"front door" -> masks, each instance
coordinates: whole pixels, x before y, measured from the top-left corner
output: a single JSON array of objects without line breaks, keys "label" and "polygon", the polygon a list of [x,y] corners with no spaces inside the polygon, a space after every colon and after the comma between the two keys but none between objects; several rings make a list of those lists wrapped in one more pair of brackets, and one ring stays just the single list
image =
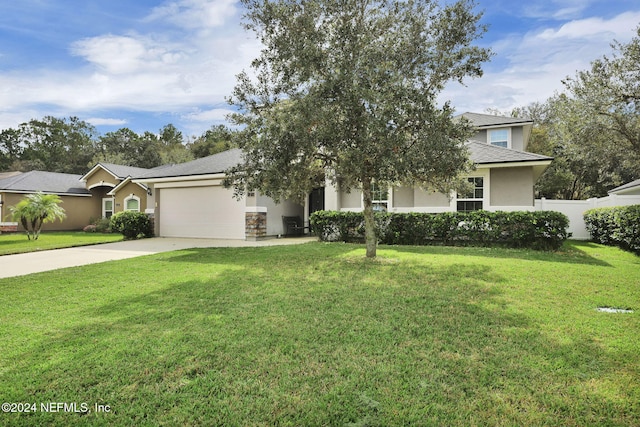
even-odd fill
[{"label": "front door", "polygon": [[325,209],[325,191],[324,187],[314,189],[309,196],[309,216],[315,212]]}]

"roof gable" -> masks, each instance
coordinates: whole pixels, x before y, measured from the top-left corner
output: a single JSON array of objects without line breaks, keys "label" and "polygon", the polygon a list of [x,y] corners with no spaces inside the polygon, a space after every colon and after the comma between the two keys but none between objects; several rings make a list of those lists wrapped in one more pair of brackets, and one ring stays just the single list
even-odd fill
[{"label": "roof gable", "polygon": [[[114,195],[119,191],[125,187],[126,187],[129,182],[133,182],[131,177],[127,177],[115,187],[110,191],[106,194],[110,195]],[[148,187],[145,185],[141,183],[137,182],[134,183],[146,191]]]},{"label": "roof gable", "polygon": [[151,169],[140,168],[138,167],[126,166],[108,163],[97,163],[91,170],[81,177],[81,180],[85,182],[95,173],[100,170],[104,170],[118,180],[122,180],[129,176],[136,176],[147,172]]}]

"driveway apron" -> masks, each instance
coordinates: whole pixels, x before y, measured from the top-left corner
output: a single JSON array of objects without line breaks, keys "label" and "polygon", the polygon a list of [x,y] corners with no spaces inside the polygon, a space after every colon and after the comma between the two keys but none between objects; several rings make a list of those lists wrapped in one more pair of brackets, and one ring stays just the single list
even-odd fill
[{"label": "driveway apron", "polygon": [[0,278],[13,277],[64,268],[130,258],[146,255],[177,250],[193,248],[222,247],[251,247],[299,244],[317,240],[308,236],[298,238],[268,239],[256,241],[209,239],[170,238],[154,238],[61,249],[2,256],[0,256]]}]

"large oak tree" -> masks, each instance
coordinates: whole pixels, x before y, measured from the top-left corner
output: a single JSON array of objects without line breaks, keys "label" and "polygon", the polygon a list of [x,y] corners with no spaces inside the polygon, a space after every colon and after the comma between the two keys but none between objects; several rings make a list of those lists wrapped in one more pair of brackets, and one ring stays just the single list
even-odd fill
[{"label": "large oak tree", "polygon": [[470,132],[469,123],[454,120],[451,105],[438,106],[437,97],[448,82],[482,76],[481,64],[492,56],[489,50],[471,44],[486,31],[472,0],[462,0],[446,5],[427,0],[241,0],[246,9],[245,24],[247,29],[254,31],[264,46],[260,56],[252,62],[253,71],[241,73],[230,101],[239,111],[230,118],[242,129],[238,144],[245,152],[244,163],[228,171],[227,185],[234,185],[237,194],[256,189],[276,200],[287,198],[303,200],[312,189],[328,180],[344,191],[361,190],[363,195],[367,257],[376,257],[376,239],[372,201],[372,186],[412,185],[449,191],[469,164],[464,144]]}]

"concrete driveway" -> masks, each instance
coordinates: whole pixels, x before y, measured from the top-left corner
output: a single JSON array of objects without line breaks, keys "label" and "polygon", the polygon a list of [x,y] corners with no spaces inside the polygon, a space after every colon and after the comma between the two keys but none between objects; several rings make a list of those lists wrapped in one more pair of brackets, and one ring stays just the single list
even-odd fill
[{"label": "concrete driveway", "polygon": [[153,238],[102,244],[12,255],[0,256],[0,278],[13,277],[63,268],[117,260],[170,251],[192,248],[221,247],[252,247],[282,245],[299,244],[317,240],[315,237],[300,237],[298,238],[268,239],[257,241],[210,239],[170,238]]}]

